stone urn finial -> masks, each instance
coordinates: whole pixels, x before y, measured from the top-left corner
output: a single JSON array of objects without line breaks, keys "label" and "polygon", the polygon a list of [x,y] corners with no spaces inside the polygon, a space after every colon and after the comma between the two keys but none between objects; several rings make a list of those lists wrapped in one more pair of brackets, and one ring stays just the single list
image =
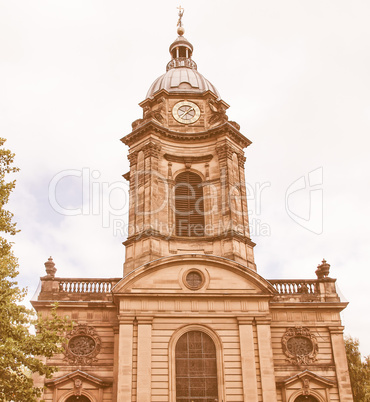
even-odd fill
[{"label": "stone urn finial", "polygon": [[47,277],[54,279],[55,275],[55,274],[57,270],[55,267],[55,263],[53,261],[52,257],[49,257],[47,262],[45,262],[45,268],[47,275]]},{"label": "stone urn finial", "polygon": [[330,266],[325,259],[323,259],[321,264],[319,264],[316,271],[315,272],[319,280],[328,277],[330,270]]}]

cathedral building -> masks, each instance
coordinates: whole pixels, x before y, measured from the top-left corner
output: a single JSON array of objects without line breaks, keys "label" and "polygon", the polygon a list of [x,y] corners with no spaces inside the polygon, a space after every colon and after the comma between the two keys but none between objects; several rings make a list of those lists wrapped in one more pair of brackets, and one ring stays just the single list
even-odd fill
[{"label": "cathedral building", "polygon": [[244,151],[252,142],[241,133],[238,123],[227,120],[228,104],[222,100],[215,86],[199,73],[192,57],[194,46],[185,38],[180,16],[178,37],[170,46],[170,59],[165,73],[154,81],[142,103],[143,117],[132,123],[132,132],[121,139],[129,148],[130,171],[123,176],[130,183],[129,235],[124,244],[126,248],[123,276],[116,278],[65,278],[57,276],[55,265],[51,258],[45,263],[46,275],[41,278],[41,289],[32,302],[39,315],[47,316],[53,303],[58,302],[60,315],[71,317],[75,325],[66,336],[65,352],[47,360],[47,364],[59,366],[52,379],[36,378],[35,386],[45,386],[43,400],[58,402],[261,402],[319,402],[352,401],[340,313],[346,306],[336,292],[335,280],[329,277],[329,264],[324,260],[316,270],[317,279],[266,279],[258,274],[253,253],[254,244],[250,237],[246,196]]}]

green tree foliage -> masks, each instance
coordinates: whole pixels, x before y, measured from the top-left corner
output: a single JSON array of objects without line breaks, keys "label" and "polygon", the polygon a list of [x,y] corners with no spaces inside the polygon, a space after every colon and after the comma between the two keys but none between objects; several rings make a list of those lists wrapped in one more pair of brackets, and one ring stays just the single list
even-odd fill
[{"label": "green tree foliage", "polygon": [[[46,366],[38,357],[50,357],[54,354],[62,351],[63,339],[61,335],[67,327],[67,322],[57,316],[55,306],[49,319],[36,319],[34,312],[21,304],[26,294],[26,289],[20,289],[16,280],[18,273],[18,262],[12,251],[12,243],[0,235],[0,401],[32,402],[41,394],[41,389],[34,388],[31,374],[36,373],[49,377],[56,371],[55,367]],[[6,139],[0,138],[0,231],[7,236],[17,234],[16,224],[12,222],[13,214],[4,208],[15,185],[15,181],[6,182],[6,175],[19,171],[16,167],[12,167],[14,156],[9,150],[3,148]],[[36,331],[31,332],[36,327]]]},{"label": "green tree foliage", "polygon": [[355,402],[370,402],[370,355],[365,357],[363,361],[361,358],[361,354],[359,348],[359,343],[358,339],[354,339],[349,336],[345,338],[345,345],[350,377],[353,396]]}]

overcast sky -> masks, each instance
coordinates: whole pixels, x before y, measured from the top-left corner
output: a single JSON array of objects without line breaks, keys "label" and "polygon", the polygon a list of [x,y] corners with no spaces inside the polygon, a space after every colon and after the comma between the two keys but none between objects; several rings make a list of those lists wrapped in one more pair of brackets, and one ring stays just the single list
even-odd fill
[{"label": "overcast sky", "polygon": [[[370,5],[369,1],[313,0],[250,1],[184,0],[181,4],[185,9],[184,19],[185,35],[194,46],[193,58],[202,74],[217,87],[223,100],[230,104],[229,118],[239,123],[242,131],[253,143],[247,150],[246,177],[250,192],[249,207],[258,273],[267,278],[315,278],[315,269],[324,257],[331,265],[331,272],[349,305],[343,315],[346,333],[359,338],[362,352],[370,355],[369,292],[369,209],[370,61]],[[44,271],[44,263],[51,254],[61,277],[121,277],[124,258],[123,236],[115,224],[128,221],[126,214],[112,215],[113,209],[122,210],[127,200],[127,186],[121,175],[128,171],[127,148],[118,140],[131,131],[131,122],[141,117],[142,111],[139,106],[152,82],[163,73],[170,58],[168,47],[176,37],[177,1],[62,0],[0,0],[0,135],[8,139],[6,146],[16,153],[16,165],[21,168],[10,204],[21,232],[16,236],[14,249],[20,263],[20,284],[28,287],[31,298]],[[70,214],[56,212],[55,201]],[[55,191],[49,191],[50,182],[56,184]],[[88,197],[90,187],[95,194]]]}]

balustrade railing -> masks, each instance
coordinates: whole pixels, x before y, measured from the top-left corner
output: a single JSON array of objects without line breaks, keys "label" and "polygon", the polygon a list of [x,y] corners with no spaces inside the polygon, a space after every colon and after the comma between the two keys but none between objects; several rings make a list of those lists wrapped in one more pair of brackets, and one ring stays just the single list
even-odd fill
[{"label": "balustrade railing", "polygon": [[[59,291],[67,293],[110,293],[113,287],[119,280],[119,278],[100,279],[90,278],[71,278],[65,279],[59,278]],[[276,280],[268,280],[280,295],[318,294],[319,292],[317,280],[288,280],[280,279]]]},{"label": "balustrade railing", "polygon": [[317,280],[269,280],[273,287],[277,290],[280,295],[287,295],[314,294],[319,294],[318,283],[317,285]]},{"label": "balustrade railing", "polygon": [[67,293],[110,293],[113,287],[120,279],[107,279],[81,278],[77,278],[63,279],[65,278],[59,280],[59,291]]}]

